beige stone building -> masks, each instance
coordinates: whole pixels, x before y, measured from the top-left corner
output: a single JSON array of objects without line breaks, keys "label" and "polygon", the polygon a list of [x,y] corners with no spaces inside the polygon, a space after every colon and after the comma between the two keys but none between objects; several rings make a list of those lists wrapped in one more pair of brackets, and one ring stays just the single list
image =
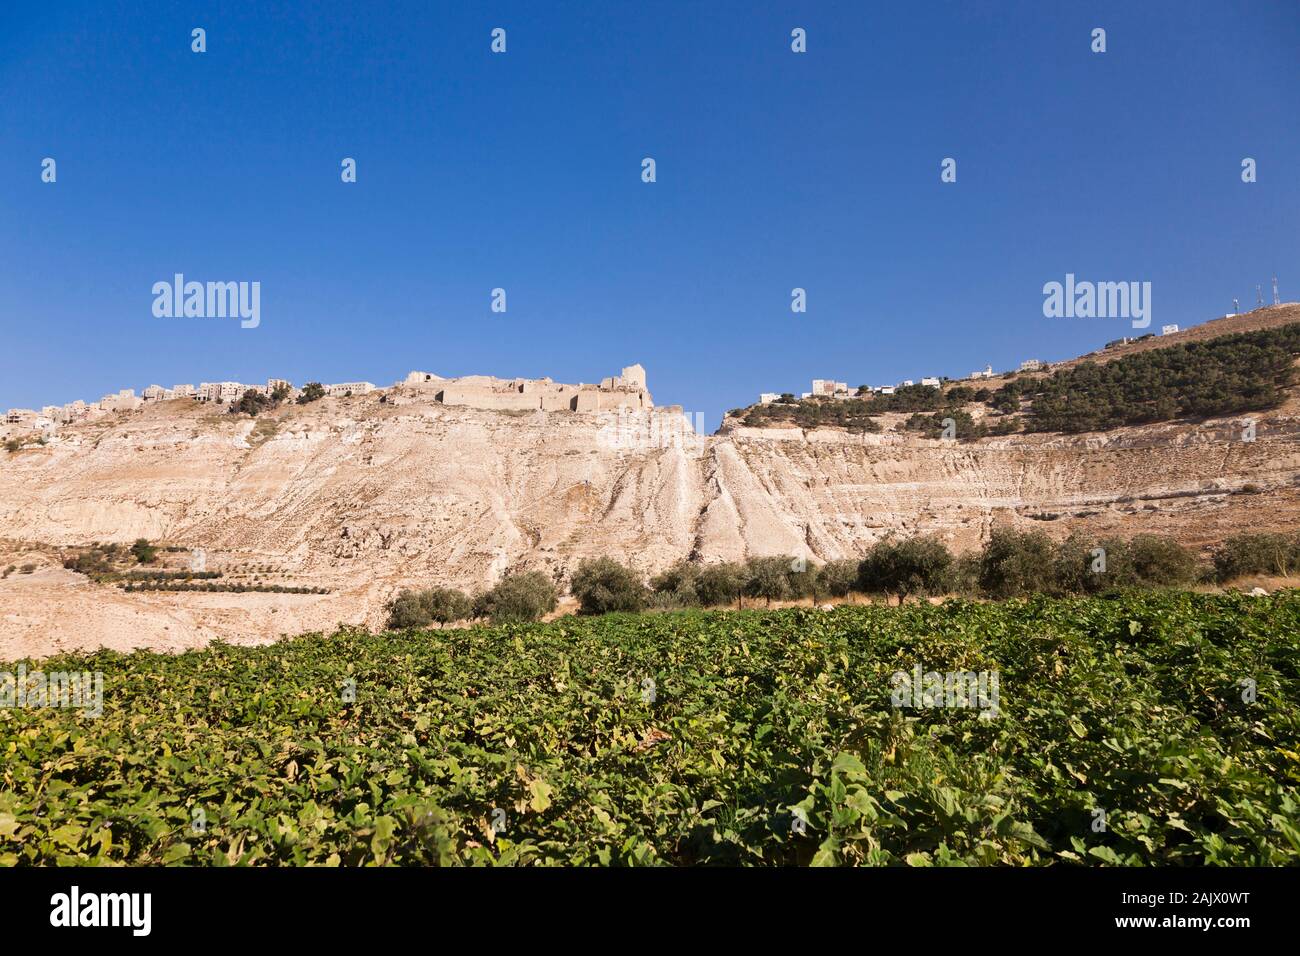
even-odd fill
[{"label": "beige stone building", "polygon": [[830,380],[812,380],[812,390],[810,394],[813,396],[832,396],[838,393],[845,394],[849,393],[847,383]]},{"label": "beige stone building", "polygon": [[557,383],[548,378],[536,379],[500,379],[490,376],[469,376],[441,381],[435,399],[445,404],[507,411],[511,410],[570,411],[590,413],[623,409],[653,409],[653,401],[645,386],[645,371],[639,364],[623,368],[621,375],[604,378],[600,385]]},{"label": "beige stone building", "polygon": [[331,397],[343,397],[350,394],[355,395],[365,394],[375,390],[375,386],[368,382],[348,382],[326,385],[324,386],[325,394]]},{"label": "beige stone building", "polygon": [[201,401],[221,403],[227,403],[237,401],[250,387],[237,382],[220,382],[214,383],[204,382],[199,384],[197,396]]},{"label": "beige stone building", "polygon": [[414,370],[407,374],[406,378],[398,385],[411,385],[415,386],[424,385],[434,385],[447,381],[437,374]]}]

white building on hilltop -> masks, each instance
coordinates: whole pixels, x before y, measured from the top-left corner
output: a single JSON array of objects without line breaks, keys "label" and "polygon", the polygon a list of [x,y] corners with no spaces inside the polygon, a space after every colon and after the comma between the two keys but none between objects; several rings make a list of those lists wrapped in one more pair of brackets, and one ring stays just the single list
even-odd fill
[{"label": "white building on hilltop", "polygon": [[368,382],[351,382],[343,383],[324,385],[325,395],[332,397],[344,397],[348,395],[358,395],[367,393],[374,390],[375,386]]},{"label": "white building on hilltop", "polygon": [[1178,324],[1169,324],[1167,325],[1163,325],[1161,329],[1161,335],[1168,335],[1176,333],[1180,330]]},{"label": "white building on hilltop", "polygon": [[812,390],[810,394],[814,396],[833,396],[839,393],[848,393],[848,386],[846,382],[840,382],[832,380],[824,380],[816,379],[812,381]]},{"label": "white building on hilltop", "polygon": [[780,396],[779,393],[760,393],[759,400],[761,404],[769,404],[778,400]]}]

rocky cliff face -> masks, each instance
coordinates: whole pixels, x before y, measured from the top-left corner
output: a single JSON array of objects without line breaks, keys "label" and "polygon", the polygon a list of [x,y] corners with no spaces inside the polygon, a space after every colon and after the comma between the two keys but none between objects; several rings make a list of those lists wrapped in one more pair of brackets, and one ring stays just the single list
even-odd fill
[{"label": "rocky cliff face", "polygon": [[[87,645],[185,647],[210,639],[259,640],[345,621],[379,625],[384,601],[402,587],[444,584],[471,589],[490,584],[506,569],[539,567],[561,576],[585,557],[610,555],[650,573],[690,554],[707,561],[766,554],[801,554],[816,560],[856,556],[888,532],[938,534],[957,550],[978,547],[994,525],[1041,528],[1058,537],[1080,527],[1101,534],[1170,533],[1197,547],[1242,530],[1296,527],[1300,501],[1300,410],[1292,404],[1258,419],[1253,442],[1233,420],[1152,426],[1084,436],[1016,436],[962,444],[883,434],[858,436],[824,430],[730,428],[711,438],[611,440],[608,418],[567,412],[521,414],[443,406],[412,390],[381,403],[377,394],[288,407],[251,420],[181,400],[67,429],[47,445],[10,453],[0,461],[0,517],[8,563],[35,562],[39,570],[0,581],[0,658]],[[208,567],[236,572],[262,568],[265,581],[330,588],[330,595],[132,594],[90,583],[58,566],[59,548],[139,537],[208,553]]]}]

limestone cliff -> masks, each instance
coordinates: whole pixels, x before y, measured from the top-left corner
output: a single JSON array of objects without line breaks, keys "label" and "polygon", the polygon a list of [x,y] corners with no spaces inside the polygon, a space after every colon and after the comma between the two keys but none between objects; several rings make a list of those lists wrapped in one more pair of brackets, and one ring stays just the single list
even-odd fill
[{"label": "limestone cliff", "polygon": [[[180,399],[65,429],[46,444],[7,454],[0,463],[0,522],[8,563],[34,562],[38,570],[0,580],[0,658],[84,645],[187,647],[208,639],[259,640],[347,621],[380,624],[383,603],[401,587],[443,584],[472,589],[492,583],[505,569],[541,567],[561,578],[584,557],[610,555],[651,573],[689,554],[707,561],[766,554],[802,554],[816,561],[858,555],[887,532],[935,532],[957,550],[978,547],[995,524],[1042,529],[1057,537],[1079,527],[1101,534],[1159,531],[1200,547],[1242,530],[1295,529],[1300,508],[1300,410],[1294,400],[1258,419],[1253,442],[1233,419],[1165,424],[1076,436],[1020,435],[962,443],[912,438],[891,430],[859,437],[829,430],[727,428],[715,437],[649,430],[650,440],[611,434],[609,414],[498,411],[443,405],[420,389],[286,406],[252,420]],[[131,594],[93,584],[59,566],[59,549],[105,540],[128,542],[138,537],[208,553],[209,567],[264,574],[264,579],[330,588],[329,595]]]}]

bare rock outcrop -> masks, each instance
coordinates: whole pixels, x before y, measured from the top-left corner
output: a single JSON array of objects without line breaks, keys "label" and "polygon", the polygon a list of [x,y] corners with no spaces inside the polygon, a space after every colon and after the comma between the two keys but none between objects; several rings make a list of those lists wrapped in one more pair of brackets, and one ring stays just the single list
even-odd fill
[{"label": "bare rock outcrop", "polygon": [[[1300,512],[1300,417],[1291,405],[1259,418],[1254,441],[1243,441],[1235,421],[1165,424],[1081,436],[1016,436],[957,443],[884,434],[861,436],[820,429],[729,427],[723,434],[684,442],[610,442],[607,417],[574,412],[502,411],[449,406],[413,390],[394,403],[372,394],[283,407],[251,421],[178,399],[66,429],[44,444],[8,454],[0,465],[0,526],[11,555],[35,548],[48,556],[51,571],[0,580],[0,658],[77,646],[187,646],[210,639],[259,640],[342,622],[380,624],[384,602],[402,587],[438,584],[476,590],[513,568],[540,568],[561,580],[582,558],[609,555],[652,573],[686,556],[713,561],[765,554],[801,554],[816,561],[857,556],[886,533],[934,533],[958,550],[978,547],[995,525],[1041,528],[1058,537],[1080,527],[1101,534],[1167,533],[1200,547],[1245,529],[1295,528]],[[328,595],[126,594],[59,569],[58,551],[98,541],[130,542],[137,537],[206,553],[213,567],[260,573],[286,583],[328,588]]]}]

